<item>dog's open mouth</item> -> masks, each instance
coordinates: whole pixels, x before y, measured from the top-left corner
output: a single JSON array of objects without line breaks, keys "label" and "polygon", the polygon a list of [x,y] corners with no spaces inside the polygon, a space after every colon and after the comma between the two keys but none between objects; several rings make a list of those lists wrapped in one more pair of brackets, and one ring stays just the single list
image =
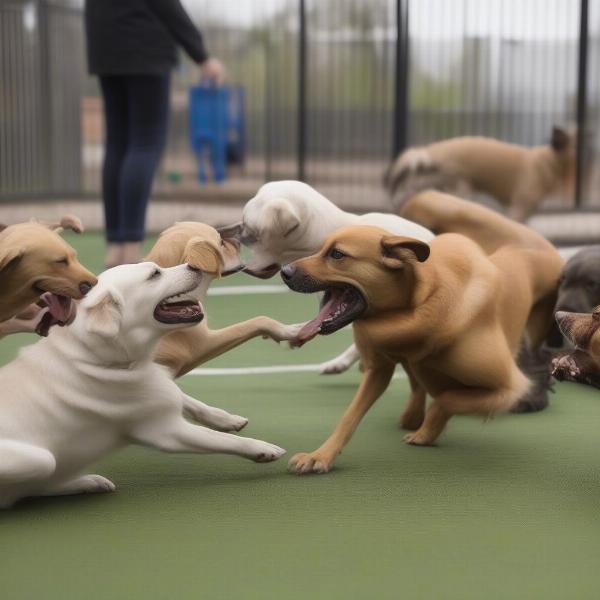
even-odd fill
[{"label": "dog's open mouth", "polygon": [[43,316],[36,328],[36,333],[41,336],[46,337],[52,326],[57,325],[62,327],[72,323],[76,315],[76,306],[72,299],[66,296],[52,293],[53,292],[44,292],[40,298],[39,305],[47,307],[48,311]]},{"label": "dog's open mouth", "polygon": [[158,321],[165,324],[169,324],[200,323],[204,317],[200,303],[195,299],[191,298],[187,293],[176,294],[161,301],[156,307],[154,311],[154,318]]},{"label": "dog's open mouth", "polygon": [[323,297],[318,315],[303,327],[298,334],[297,341],[300,346],[312,339],[318,334],[328,335],[344,327],[362,315],[368,306],[360,291],[350,284],[328,288]]}]

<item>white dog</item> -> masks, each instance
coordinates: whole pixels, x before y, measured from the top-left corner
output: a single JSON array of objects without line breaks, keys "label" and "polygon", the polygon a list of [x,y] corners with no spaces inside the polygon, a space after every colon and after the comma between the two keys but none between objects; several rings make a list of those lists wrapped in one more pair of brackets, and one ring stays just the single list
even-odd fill
[{"label": "white dog", "polygon": [[[309,185],[292,180],[267,183],[261,187],[255,197],[248,201],[244,208],[242,222],[228,229],[228,235],[237,234],[240,240],[251,249],[251,257],[244,271],[259,278],[270,278],[279,271],[280,266],[310,255],[318,251],[327,237],[337,229],[350,225],[373,225],[386,229],[392,233],[428,242],[435,237],[428,229],[396,215],[383,213],[370,213],[359,215],[343,211]],[[346,370],[360,358],[354,343],[343,354],[321,365],[321,374],[341,373]]]},{"label": "white dog", "polygon": [[241,437],[192,424],[183,418],[183,414],[217,430],[238,431],[247,424],[247,419],[204,404],[184,394],[172,380],[166,369],[151,361],[154,349],[162,334],[198,323],[203,317],[201,306],[192,293],[198,288],[203,273],[186,265],[161,270],[152,262],[117,267],[101,274],[98,284],[80,304],[75,320],[70,327],[53,330],[49,337],[23,350],[17,359],[0,370],[0,507],[8,507],[21,498],[31,496],[107,492],[116,489],[112,482],[98,475],[81,475],[82,470],[108,453],[131,443],[139,444],[170,452],[217,453],[233,454],[259,462],[274,461],[284,453],[283,449],[263,441]]}]

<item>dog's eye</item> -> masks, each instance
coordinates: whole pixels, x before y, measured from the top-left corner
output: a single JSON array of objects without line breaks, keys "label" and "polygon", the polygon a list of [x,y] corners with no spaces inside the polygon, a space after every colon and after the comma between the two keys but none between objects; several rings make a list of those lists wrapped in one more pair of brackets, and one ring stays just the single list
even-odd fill
[{"label": "dog's eye", "polygon": [[345,258],[347,255],[335,248],[330,251],[329,256],[335,260],[339,260]]},{"label": "dog's eye", "polygon": [[155,279],[161,276],[161,270],[157,268],[157,269],[154,270],[148,279],[150,280]]},{"label": "dog's eye", "polygon": [[64,265],[68,265],[69,263],[68,257],[67,259],[66,257],[55,261],[58,264]]}]

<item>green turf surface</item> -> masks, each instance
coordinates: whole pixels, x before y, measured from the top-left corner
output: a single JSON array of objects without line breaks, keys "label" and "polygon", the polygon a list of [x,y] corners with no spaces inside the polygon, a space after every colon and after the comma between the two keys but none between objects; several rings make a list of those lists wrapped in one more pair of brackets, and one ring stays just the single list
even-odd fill
[{"label": "green turf surface", "polygon": [[[438,599],[442,600],[547,599],[592,600],[598,597],[600,542],[600,393],[574,384],[558,384],[549,409],[540,414],[504,416],[487,423],[471,418],[454,418],[436,449],[405,446],[396,424],[408,388],[405,380],[399,378],[373,408],[330,474],[302,478],[285,473],[285,460],[261,466],[232,457],[167,455],[133,447],[108,458],[93,469],[117,482],[118,491],[110,496],[31,499],[0,515],[0,598],[8,600],[33,599],[223,598],[268,599]],[[272,441],[294,452],[314,449],[326,437],[355,392],[361,374],[356,371],[330,378],[307,374],[183,377],[181,387],[198,398],[251,418],[245,434]],[[294,323],[313,315],[316,299],[292,294],[208,298],[206,306],[212,328],[262,313]],[[345,331],[292,352],[269,341],[256,340],[212,362],[208,366],[243,366],[318,362],[347,346],[351,335]],[[97,269],[102,250],[96,235],[74,239],[86,264]],[[34,340],[27,335],[0,341],[0,364],[13,356],[18,345]],[[241,275],[222,283],[256,283]]]}]

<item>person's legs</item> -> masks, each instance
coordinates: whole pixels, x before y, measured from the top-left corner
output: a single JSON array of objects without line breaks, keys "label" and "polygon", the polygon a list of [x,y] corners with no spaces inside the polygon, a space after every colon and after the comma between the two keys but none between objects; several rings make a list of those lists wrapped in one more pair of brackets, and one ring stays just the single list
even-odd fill
[{"label": "person's legs", "polygon": [[122,262],[121,228],[119,202],[119,181],[128,141],[128,103],[127,92],[123,77],[117,76],[102,76],[99,78],[104,104],[105,126],[105,154],[102,173],[102,193],[105,216],[106,238],[108,245],[105,264],[108,268]]},{"label": "person's legs", "polygon": [[169,96],[170,80],[169,75],[160,76],[148,75],[126,76],[128,99],[128,147],[120,174],[119,187],[121,235],[121,241],[125,242],[124,262],[134,262],[139,260],[139,250],[145,234],[145,222],[147,205],[155,172],[158,166],[166,141],[169,110]]}]

